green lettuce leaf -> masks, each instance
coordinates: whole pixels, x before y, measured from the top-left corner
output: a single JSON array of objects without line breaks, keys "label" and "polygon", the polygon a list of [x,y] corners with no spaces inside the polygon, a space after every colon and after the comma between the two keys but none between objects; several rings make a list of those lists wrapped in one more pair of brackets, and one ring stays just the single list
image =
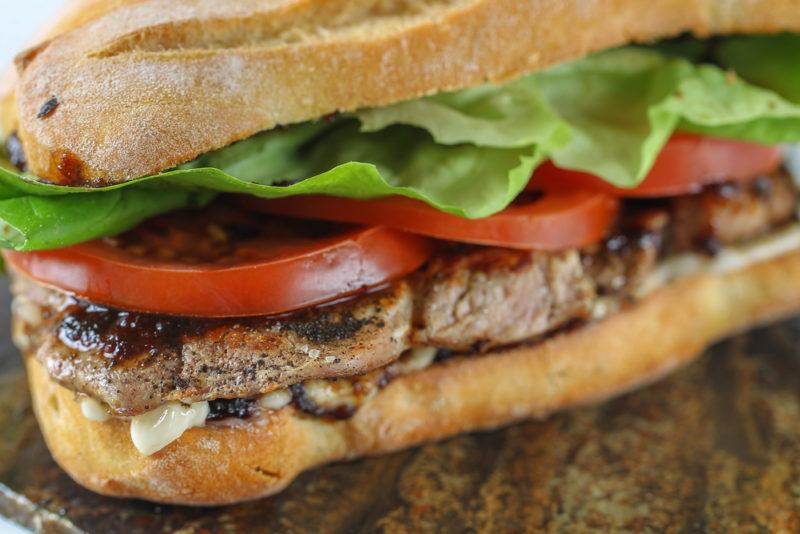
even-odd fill
[{"label": "green lettuce leaf", "polygon": [[753,84],[772,91],[793,102],[800,103],[800,59],[800,34],[782,34],[780,35],[740,36],[728,38],[717,43],[713,48],[713,54],[715,61],[727,68],[731,69],[744,79]]},{"label": "green lettuce leaf", "polygon": [[0,200],[0,212],[3,220],[0,226],[0,243],[5,248],[20,250],[33,250],[61,247],[121,232],[132,227],[145,219],[164,212],[187,207],[200,206],[212,198],[208,193],[198,194],[179,189],[158,191],[142,188],[132,188],[127,190],[116,190],[92,194],[84,194],[35,196],[31,195]]},{"label": "green lettuce leaf", "polygon": [[[526,184],[533,169],[544,157],[536,147],[513,149],[438,145],[423,131],[404,126],[394,126],[373,134],[361,134],[354,119],[329,128],[322,128],[314,124],[293,128],[287,137],[282,131],[265,133],[231,147],[241,157],[231,157],[229,149],[221,150],[175,170],[104,188],[90,189],[48,185],[0,168],[0,246],[25,251],[61,247],[120,232],[156,214],[185,207],[202,206],[219,193],[246,194],[264,198],[277,198],[301,194],[324,194],[357,198],[402,195],[423,200],[453,214],[468,217],[482,217],[503,209]],[[306,143],[314,134],[318,136],[315,143]],[[240,177],[234,177],[226,171],[238,171]],[[274,150],[277,143],[283,150]]]},{"label": "green lettuce leaf", "polygon": [[[265,154],[262,150],[271,150],[272,137],[281,137],[285,132],[268,132],[246,141],[251,144],[248,156],[227,164],[227,148],[205,156],[197,164],[207,167],[182,182],[223,192],[248,194],[264,198],[277,198],[301,194],[322,194],[355,198],[372,198],[391,195],[401,195],[425,201],[443,211],[464,217],[475,218],[484,217],[501,210],[511,202],[526,184],[533,169],[544,157],[540,147],[504,148],[482,147],[464,144],[448,146],[436,143],[426,131],[398,124],[374,133],[361,133],[355,119],[344,119],[334,126],[304,125],[299,129],[312,128],[317,134],[312,141],[274,155]],[[179,185],[175,178],[185,179],[185,176],[167,176],[171,183]],[[243,172],[234,178],[230,175],[237,170]],[[212,172],[213,167],[223,172]]]},{"label": "green lettuce leaf", "polygon": [[364,132],[378,131],[395,124],[404,124],[419,127],[429,132],[437,143],[447,145],[466,143],[484,147],[517,148],[537,145],[545,149],[566,144],[571,139],[570,128],[555,112],[537,89],[534,79],[530,77],[511,82],[501,87],[490,85],[404,102],[388,107],[365,110],[357,114]]},{"label": "green lettuce leaf", "polygon": [[[465,142],[477,145],[508,146],[534,142],[559,166],[593,173],[620,187],[636,187],[646,175],[662,146],[676,129],[767,143],[775,143],[800,140],[800,107],[772,91],[752,85],[730,73],[711,65],[696,65],[683,58],[650,49],[630,47],[600,54],[534,74],[505,86],[492,88],[491,95],[485,87],[473,95],[470,90],[403,103],[358,114],[366,130],[375,130],[396,122],[424,128],[440,143]],[[533,133],[524,134],[535,124],[541,124],[537,131],[547,134],[538,140]],[[513,110],[520,110],[537,121],[527,124]],[[800,66],[800,54],[795,61]]]},{"label": "green lettuce leaf", "polygon": [[[503,209],[521,192],[535,167],[547,157],[563,167],[591,172],[620,187],[634,187],[644,178],[665,141],[678,129],[768,143],[800,140],[800,107],[787,79],[800,71],[800,55],[774,54],[771,48],[785,45],[786,36],[776,36],[758,44],[768,56],[756,70],[746,70],[754,60],[735,38],[715,48],[727,66],[741,73],[741,77],[713,65],[697,65],[682,57],[652,49],[633,47],[614,50],[528,76],[501,86],[491,85],[350,114],[329,122],[323,121],[273,130],[211,153],[171,171],[104,188],[86,189],[48,185],[9,170],[0,170],[0,246],[28,250],[58,247],[120,232],[157,213],[205,204],[219,193],[236,193],[268,198],[310,194],[322,194],[361,198],[401,195],[419,199],[443,211],[468,218],[486,217]],[[706,58],[708,51],[691,51]]]}]

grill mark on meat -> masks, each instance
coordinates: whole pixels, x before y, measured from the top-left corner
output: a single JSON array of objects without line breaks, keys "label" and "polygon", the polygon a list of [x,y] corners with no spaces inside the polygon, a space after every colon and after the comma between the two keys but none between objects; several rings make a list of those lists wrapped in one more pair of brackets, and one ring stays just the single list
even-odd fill
[{"label": "grill mark on meat", "polygon": [[[365,325],[374,324],[379,328],[386,326],[376,317],[355,318],[349,311],[338,315],[326,312],[318,313],[312,312],[297,317],[293,317],[291,321],[281,323],[280,327],[281,331],[291,331],[304,338],[315,343],[325,343],[343,340],[354,337]],[[376,311],[380,313],[380,308]]]},{"label": "grill mark on meat", "polygon": [[[285,317],[238,320],[210,320],[152,316],[131,318],[131,313],[93,308],[90,313],[73,302],[63,311],[52,303],[67,296],[18,277],[14,293],[39,300],[48,327],[28,328],[39,349],[36,354],[55,379],[70,388],[103,400],[119,415],[134,415],[167,401],[249,397],[318,378],[353,377],[388,365],[410,346],[429,345],[440,347],[439,361],[449,354],[472,353],[533,340],[588,319],[599,297],[622,300],[662,255],[685,250],[678,237],[696,237],[708,227],[703,221],[713,221],[711,236],[726,244],[740,242],[792,219],[797,195],[785,173],[736,187],[714,186],[698,194],[677,199],[628,203],[620,225],[606,241],[582,251],[572,250],[559,253],[527,252],[453,245],[421,271],[375,293]],[[159,321],[175,321],[160,333],[143,332]],[[125,337],[131,320],[137,323],[134,342]],[[74,321],[75,310],[93,316],[87,322]],[[691,250],[697,250],[698,239],[687,239]],[[61,326],[51,335],[53,324]]]}]

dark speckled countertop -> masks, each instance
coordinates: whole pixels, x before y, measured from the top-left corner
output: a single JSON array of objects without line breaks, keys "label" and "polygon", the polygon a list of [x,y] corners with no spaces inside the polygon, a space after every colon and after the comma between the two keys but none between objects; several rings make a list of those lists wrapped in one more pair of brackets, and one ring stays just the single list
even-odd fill
[{"label": "dark speckled countertop", "polygon": [[29,527],[48,532],[126,533],[307,532],[536,532],[636,531],[653,532],[800,532],[800,318],[724,341],[693,365],[657,385],[595,407],[572,410],[544,421],[517,425],[501,431],[469,435],[383,457],[330,466],[303,475],[283,494],[254,503],[218,509],[189,509],[98,497],[76,485],[52,462],[33,418],[18,355],[8,341],[8,295],[3,285],[0,310],[0,512]]}]

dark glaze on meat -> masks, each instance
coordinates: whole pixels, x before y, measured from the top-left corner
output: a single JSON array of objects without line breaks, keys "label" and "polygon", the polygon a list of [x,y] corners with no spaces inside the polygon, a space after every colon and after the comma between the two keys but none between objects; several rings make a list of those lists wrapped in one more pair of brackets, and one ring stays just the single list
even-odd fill
[{"label": "dark glaze on meat", "polygon": [[[191,338],[210,335],[215,330],[221,332],[230,328],[253,328],[270,320],[258,317],[223,319],[173,316],[139,312],[132,312],[110,308],[72,297],[68,297],[68,303],[61,314],[56,327],[56,335],[65,346],[76,351],[95,351],[105,357],[112,365],[125,364],[128,360],[157,355],[163,352],[177,351]],[[386,324],[377,316],[357,317],[349,310],[338,312],[324,306],[274,318],[274,327],[277,331],[294,333],[299,337],[314,343],[327,343],[351,339],[370,324],[382,329]]]},{"label": "dark glaze on meat", "polygon": [[185,318],[117,310],[104,307],[82,300],[70,298],[70,303],[66,308],[56,328],[58,339],[68,348],[79,351],[97,351],[110,361],[113,366],[123,362],[132,357],[155,356],[160,352],[178,350],[186,338],[202,335],[221,324],[220,320],[194,318]]}]

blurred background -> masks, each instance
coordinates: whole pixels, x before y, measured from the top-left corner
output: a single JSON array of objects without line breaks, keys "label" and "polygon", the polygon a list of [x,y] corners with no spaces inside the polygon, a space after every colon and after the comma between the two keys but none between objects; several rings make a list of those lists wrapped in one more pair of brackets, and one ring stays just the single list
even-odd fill
[{"label": "blurred background", "polygon": [[[15,54],[27,46],[31,44],[37,30],[52,14],[62,2],[61,0],[2,0],[2,6],[3,28],[0,32],[0,64],[2,64],[2,73],[7,68]],[[26,532],[13,524],[0,517],[0,534],[16,534]]]},{"label": "blurred background", "polygon": [[30,43],[36,31],[63,1],[61,0],[3,0],[2,5],[3,28],[0,34],[0,61],[4,70],[15,54]]}]

